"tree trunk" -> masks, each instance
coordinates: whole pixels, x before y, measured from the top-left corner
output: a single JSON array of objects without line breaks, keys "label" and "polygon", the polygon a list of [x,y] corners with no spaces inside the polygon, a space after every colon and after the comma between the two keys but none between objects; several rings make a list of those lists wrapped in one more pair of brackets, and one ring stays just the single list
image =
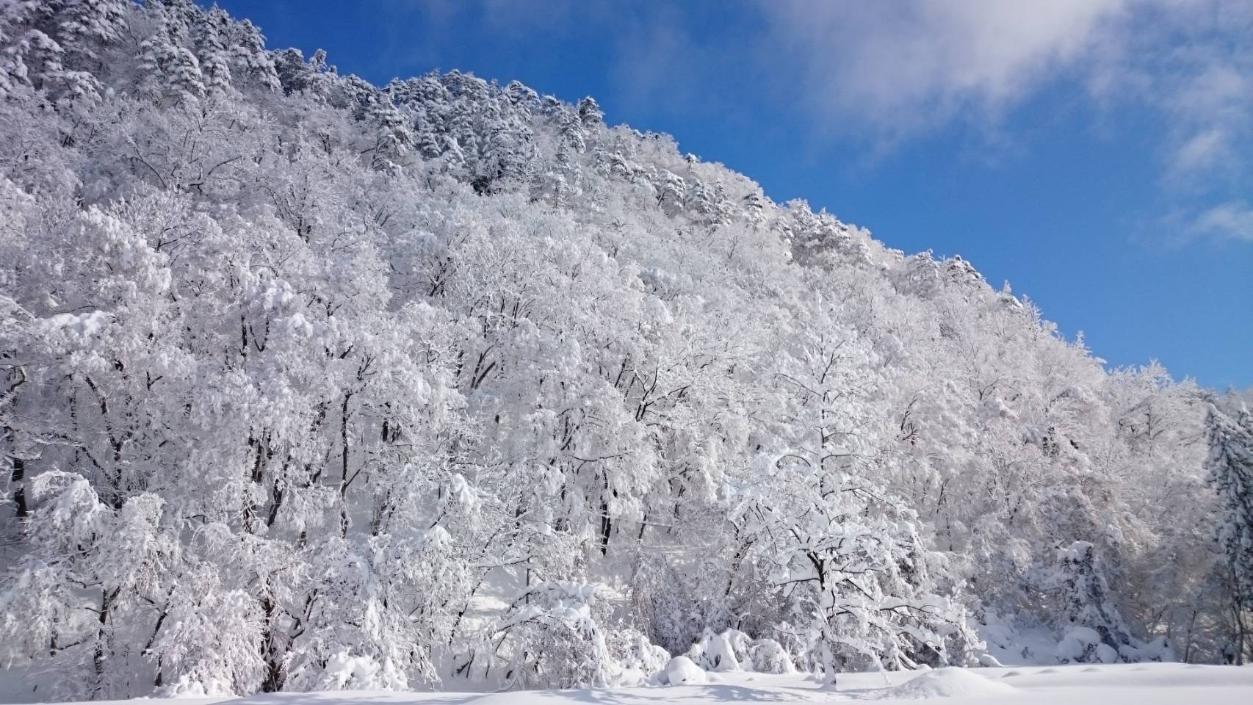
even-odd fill
[{"label": "tree trunk", "polygon": [[102,589],[101,604],[98,615],[98,628],[95,646],[93,654],[93,666],[96,678],[96,683],[92,694],[93,700],[102,694],[108,652],[107,646],[108,638],[107,627],[113,603],[121,588],[115,588],[111,593],[106,589]]},{"label": "tree trunk", "polygon": [[346,392],[343,398],[341,410],[341,443],[342,447],[341,454],[341,481],[339,489],[340,501],[339,505],[340,513],[340,525],[341,537],[346,537],[349,526],[349,520],[347,511],[346,494],[351,479],[349,475],[349,446],[348,437],[349,403],[353,392]]},{"label": "tree trunk", "polygon": [[11,483],[13,487],[13,497],[16,507],[16,516],[20,519],[24,519],[29,515],[24,483],[25,475],[25,461],[21,458],[10,455],[10,461],[12,465],[11,479]]},{"label": "tree trunk", "polygon": [[276,613],[277,609],[271,597],[265,596],[261,600],[265,623],[265,628],[263,632],[263,646],[266,671],[262,686],[262,692],[277,692],[282,689],[285,679],[281,655],[276,647],[274,636],[274,631],[277,618]]}]

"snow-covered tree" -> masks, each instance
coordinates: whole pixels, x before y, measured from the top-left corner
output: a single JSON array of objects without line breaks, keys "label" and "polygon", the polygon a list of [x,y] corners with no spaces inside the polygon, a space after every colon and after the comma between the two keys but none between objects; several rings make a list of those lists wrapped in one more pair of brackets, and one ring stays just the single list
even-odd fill
[{"label": "snow-covered tree", "polygon": [[394,81],[383,88],[336,70],[325,52],[271,51],[257,27],[187,0],[0,2],[0,660],[36,675],[55,673],[66,698],[439,685],[461,677],[515,687],[642,683],[664,667],[666,649],[713,668],[824,670],[965,663],[981,649],[975,628],[1039,628],[1091,658],[1105,645],[1123,659],[1156,657],[1155,638],[1189,661],[1217,661],[1247,615],[1246,546],[1248,420],[1231,411],[1212,416],[1206,457],[1205,391],[1156,367],[1111,372],[1009,288],[992,289],[967,260],[894,252],[862,230],[799,202],[775,204],[748,178],[679,150],[672,137],[611,126],[593,98],[569,105],[516,83],[502,86],[459,71]]},{"label": "snow-covered tree", "polygon": [[1223,554],[1229,587],[1234,632],[1229,650],[1236,663],[1243,663],[1249,644],[1250,614],[1253,610],[1253,417],[1246,408],[1240,408],[1234,419],[1211,404],[1206,421],[1207,435],[1210,451],[1207,463],[1210,483],[1219,495],[1217,538]]}]

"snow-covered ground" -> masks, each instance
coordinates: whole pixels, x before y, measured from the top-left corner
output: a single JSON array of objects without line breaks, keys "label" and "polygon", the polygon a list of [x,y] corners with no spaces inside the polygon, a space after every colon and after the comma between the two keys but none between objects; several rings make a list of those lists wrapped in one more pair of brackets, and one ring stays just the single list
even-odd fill
[{"label": "snow-covered ground", "polygon": [[812,676],[747,673],[710,674],[707,684],[594,690],[534,691],[491,693],[409,693],[352,691],[258,695],[240,699],[155,700],[125,701],[136,705],[231,703],[235,705],[574,705],[578,704],[623,705],[698,705],[729,702],[818,703],[870,700],[886,705],[926,700],[932,703],[1019,705],[1219,705],[1253,703],[1253,667],[1229,667],[1155,663],[1122,665],[942,669],[928,672],[863,673],[842,675],[835,690],[824,688]]}]

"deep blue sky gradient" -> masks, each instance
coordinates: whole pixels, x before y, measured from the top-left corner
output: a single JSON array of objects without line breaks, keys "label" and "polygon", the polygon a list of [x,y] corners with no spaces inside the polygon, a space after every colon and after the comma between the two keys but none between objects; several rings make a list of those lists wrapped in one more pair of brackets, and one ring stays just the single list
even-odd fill
[{"label": "deep blue sky gradient", "polygon": [[[645,2],[615,6],[614,15],[592,22],[569,20],[543,0],[537,0],[532,13],[497,15],[481,4],[330,0],[218,0],[223,9],[260,25],[271,48],[325,49],[341,73],[355,73],[375,83],[436,70],[460,69],[502,83],[515,79],[570,102],[590,93],[600,101],[610,122],[674,134],[681,148],[749,175],[775,200],[802,198],[872,232],[888,245],[910,252],[930,249],[939,255],[959,254],[974,263],[995,287],[1008,280],[1016,293],[1030,297],[1068,337],[1083,331],[1089,348],[1113,367],[1159,360],[1175,375],[1216,387],[1253,385],[1253,241],[1178,237],[1162,176],[1162,115],[1132,108],[1094,109],[1080,88],[1059,80],[1049,83],[992,125],[957,119],[888,145],[831,127],[796,105],[788,75],[773,75],[737,53],[761,27],[752,7],[705,2],[664,5]],[[665,40],[694,43],[691,63],[623,59],[624,42]]]}]

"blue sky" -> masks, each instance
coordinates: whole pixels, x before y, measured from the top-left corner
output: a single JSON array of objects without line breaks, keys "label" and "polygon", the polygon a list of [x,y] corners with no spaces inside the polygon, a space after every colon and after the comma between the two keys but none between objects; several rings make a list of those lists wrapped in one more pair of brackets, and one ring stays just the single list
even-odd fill
[{"label": "blue sky", "polygon": [[1007,280],[1071,337],[1082,331],[1091,350],[1114,367],[1159,360],[1175,375],[1217,387],[1253,385],[1253,0],[955,0],[951,2],[830,0],[657,1],[499,0],[218,0],[222,7],[261,26],[272,47],[325,48],[337,69],[381,84],[394,77],[456,68],[502,82],[516,79],[569,101],[590,94],[600,100],[610,122],[674,134],[681,148],[748,174],[775,200],[803,198],[903,250],[963,255],[995,285]]}]

